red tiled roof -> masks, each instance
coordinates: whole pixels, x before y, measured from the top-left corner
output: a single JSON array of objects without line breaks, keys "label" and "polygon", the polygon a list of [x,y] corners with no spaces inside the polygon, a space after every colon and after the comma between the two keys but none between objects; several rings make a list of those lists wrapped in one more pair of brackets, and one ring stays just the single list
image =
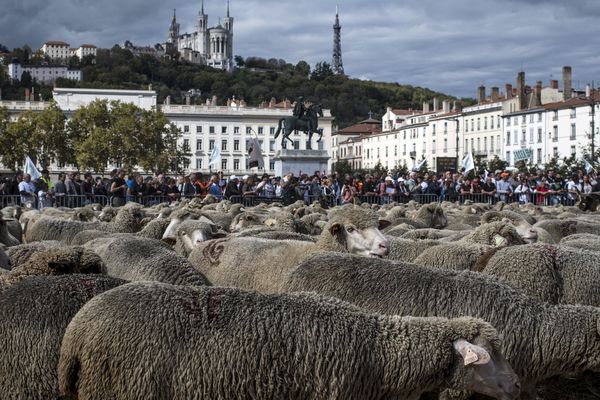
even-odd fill
[{"label": "red tiled roof", "polygon": [[[572,98],[565,101],[550,103],[543,105],[544,108],[548,110],[556,110],[560,109],[571,108],[590,104],[590,100],[586,98],[579,98],[575,97],[577,98]],[[600,100],[600,96],[595,92],[594,96],[596,100]]]},{"label": "red tiled roof", "polygon": [[44,43],[48,45],[54,45],[69,46],[69,44],[65,42],[61,41],[48,41]]},{"label": "red tiled roof", "polygon": [[79,47],[86,48],[96,48],[96,46],[91,44],[83,44]]},{"label": "red tiled roof", "polygon": [[370,135],[375,134],[381,132],[381,126],[374,124],[356,124],[334,132],[334,135],[358,135],[363,134]]},{"label": "red tiled roof", "polygon": [[421,113],[421,111],[410,110],[402,109],[392,109],[392,112],[397,115],[411,115],[419,113]]}]

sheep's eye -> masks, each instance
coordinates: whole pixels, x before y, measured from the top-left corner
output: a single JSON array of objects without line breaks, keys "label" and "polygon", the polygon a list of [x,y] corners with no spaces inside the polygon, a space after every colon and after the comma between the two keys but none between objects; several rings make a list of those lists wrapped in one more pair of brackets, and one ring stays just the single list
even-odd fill
[{"label": "sheep's eye", "polygon": [[347,232],[350,233],[351,233],[355,231],[355,228],[350,226],[346,227]]}]

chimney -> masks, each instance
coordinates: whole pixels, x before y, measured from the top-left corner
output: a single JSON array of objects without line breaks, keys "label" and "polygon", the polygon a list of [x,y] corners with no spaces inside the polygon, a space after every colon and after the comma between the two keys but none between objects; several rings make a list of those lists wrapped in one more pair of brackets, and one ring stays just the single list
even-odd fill
[{"label": "chimney", "polygon": [[512,85],[509,83],[508,82],[505,86],[505,96],[507,100],[512,98],[512,94],[513,90]]},{"label": "chimney", "polygon": [[535,91],[535,95],[537,99],[539,105],[543,104],[542,103],[541,101],[542,87],[542,81],[537,80],[539,81],[536,82]]},{"label": "chimney", "polygon": [[527,108],[525,89],[525,73],[524,71],[520,71],[517,76],[517,96],[519,99],[519,106],[517,111],[523,110]]},{"label": "chimney", "polygon": [[481,103],[485,101],[486,97],[486,91],[485,86],[482,85],[478,87],[477,94],[477,99],[478,103]]},{"label": "chimney", "polygon": [[275,97],[272,97],[270,100],[269,104],[269,108],[274,108],[276,104],[276,100]]},{"label": "chimney", "polygon": [[439,102],[437,97],[434,97],[433,100],[433,112],[437,112],[439,109]]},{"label": "chimney", "polygon": [[500,98],[499,92],[499,88],[497,87],[492,87],[491,90],[491,98],[493,102],[495,102],[499,100]]},{"label": "chimney", "polygon": [[442,104],[443,112],[445,113],[449,113],[450,111],[450,102],[448,100],[444,100]]},{"label": "chimney", "polygon": [[430,111],[430,106],[429,102],[423,102],[423,113],[429,113]]},{"label": "chimney", "polygon": [[558,80],[551,80],[550,85],[551,88],[554,89],[558,89]]},{"label": "chimney", "polygon": [[563,99],[566,100],[570,99],[572,96],[572,70],[570,66],[564,66],[563,69]]},{"label": "chimney", "polygon": [[589,98],[590,96],[591,98],[591,88],[589,84],[586,84],[585,91],[585,96]]},{"label": "chimney", "polygon": [[169,94],[168,96],[166,96],[164,103],[166,105],[170,105],[171,103],[171,98]]}]

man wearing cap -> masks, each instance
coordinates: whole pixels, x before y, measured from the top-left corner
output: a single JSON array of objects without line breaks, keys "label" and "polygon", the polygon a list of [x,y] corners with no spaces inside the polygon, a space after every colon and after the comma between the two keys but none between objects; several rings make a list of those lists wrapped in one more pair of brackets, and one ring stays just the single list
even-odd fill
[{"label": "man wearing cap", "polygon": [[496,190],[498,197],[500,201],[507,201],[508,197],[512,196],[512,191],[513,191],[511,183],[508,181],[509,175],[508,171],[501,174],[501,180],[497,182],[496,186]]},{"label": "man wearing cap", "polygon": [[231,175],[233,176],[230,176],[227,184],[225,189],[225,193],[224,194],[226,198],[231,199],[232,196],[241,196],[242,194],[239,188],[239,180],[237,176],[235,175]]}]

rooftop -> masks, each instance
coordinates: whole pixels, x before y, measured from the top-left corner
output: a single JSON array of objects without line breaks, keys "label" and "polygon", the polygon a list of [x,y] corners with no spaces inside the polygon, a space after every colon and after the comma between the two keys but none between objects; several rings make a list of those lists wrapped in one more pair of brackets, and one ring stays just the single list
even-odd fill
[{"label": "rooftop", "polygon": [[66,47],[71,46],[68,43],[61,41],[48,41],[44,43],[47,45],[53,45],[68,46]]}]

